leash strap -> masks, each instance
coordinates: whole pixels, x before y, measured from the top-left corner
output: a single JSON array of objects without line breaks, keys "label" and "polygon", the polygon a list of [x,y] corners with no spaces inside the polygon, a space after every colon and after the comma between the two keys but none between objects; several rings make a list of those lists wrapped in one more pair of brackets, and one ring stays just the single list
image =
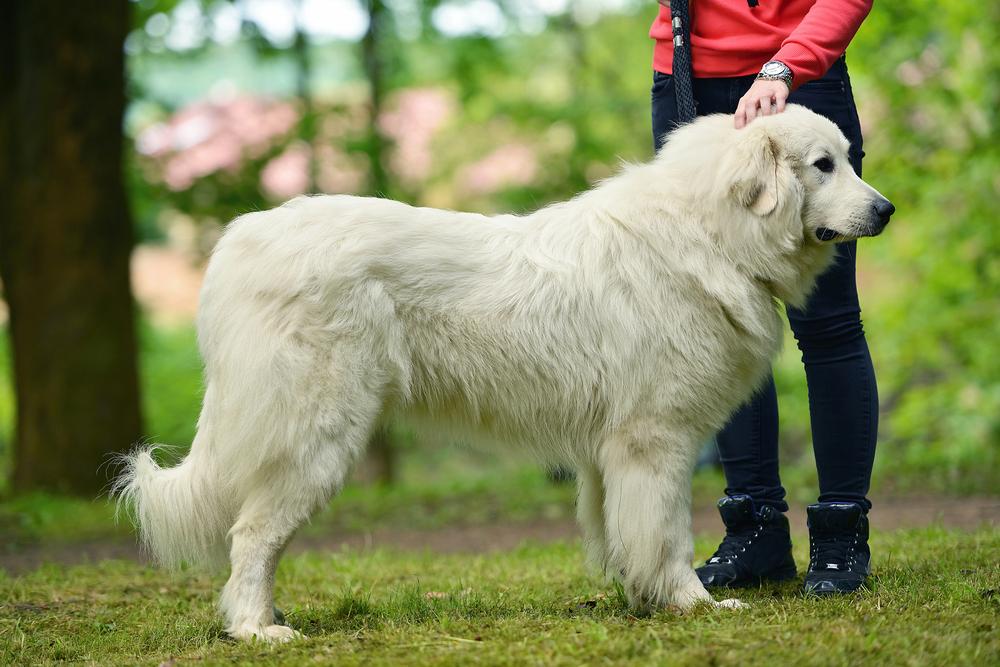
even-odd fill
[{"label": "leash strap", "polygon": [[672,70],[677,102],[678,117],[679,123],[685,123],[694,119],[696,114],[693,94],[690,41],[690,25],[689,0],[670,0],[671,21],[673,36],[673,59]]}]

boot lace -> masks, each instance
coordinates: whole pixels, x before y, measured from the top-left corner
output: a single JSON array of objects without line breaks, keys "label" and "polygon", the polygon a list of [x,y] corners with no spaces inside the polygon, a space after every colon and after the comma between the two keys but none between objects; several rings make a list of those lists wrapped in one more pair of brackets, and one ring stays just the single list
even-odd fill
[{"label": "boot lace", "polygon": [[731,563],[739,558],[762,532],[764,527],[761,523],[747,529],[736,531],[728,531],[716,551],[708,560],[707,564]]},{"label": "boot lace", "polygon": [[842,535],[810,535],[810,564],[809,569],[813,571],[848,571],[852,569],[855,563],[855,549],[858,542],[858,535],[856,531],[852,538]]}]

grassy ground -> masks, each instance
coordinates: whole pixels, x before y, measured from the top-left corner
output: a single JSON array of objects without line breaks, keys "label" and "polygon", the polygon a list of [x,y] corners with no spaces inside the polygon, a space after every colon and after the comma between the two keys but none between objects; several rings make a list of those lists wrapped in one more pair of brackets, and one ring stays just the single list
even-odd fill
[{"label": "grassy ground", "polygon": [[[285,560],[279,573],[278,598],[292,625],[305,633],[309,639],[281,647],[239,644],[226,639],[212,606],[220,578],[191,572],[171,575],[121,561],[66,569],[48,566],[24,577],[0,579],[0,664],[36,664],[61,660],[121,664],[162,662],[300,664],[311,661],[345,664],[717,664],[887,664],[994,665],[1000,663],[1000,535],[995,530],[961,533],[934,528],[875,536],[876,575],[868,592],[842,599],[805,599],[795,583],[739,593],[753,608],[744,611],[701,609],[681,616],[666,610],[644,619],[629,615],[615,589],[585,572],[576,545],[526,546],[508,553],[473,556],[391,553],[306,554]],[[712,546],[701,541],[698,555],[704,555]],[[806,557],[801,545],[796,556],[801,564]]]}]

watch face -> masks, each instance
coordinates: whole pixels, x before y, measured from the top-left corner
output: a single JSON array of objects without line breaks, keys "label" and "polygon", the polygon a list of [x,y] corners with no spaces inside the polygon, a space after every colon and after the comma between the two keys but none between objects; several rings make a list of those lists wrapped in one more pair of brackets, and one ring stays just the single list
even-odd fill
[{"label": "watch face", "polygon": [[765,64],[763,68],[763,72],[768,75],[778,75],[784,73],[785,67],[781,63],[775,62],[770,62]]}]

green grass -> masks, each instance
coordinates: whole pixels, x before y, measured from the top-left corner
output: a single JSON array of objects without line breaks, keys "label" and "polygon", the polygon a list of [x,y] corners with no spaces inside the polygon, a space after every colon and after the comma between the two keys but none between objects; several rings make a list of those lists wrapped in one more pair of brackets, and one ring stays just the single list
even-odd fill
[{"label": "green grass", "polygon": [[[802,597],[796,583],[743,591],[738,595],[753,606],[745,611],[702,609],[681,615],[664,610],[644,619],[630,615],[613,588],[585,571],[576,545],[524,546],[512,552],[476,556],[350,552],[305,554],[282,562],[276,593],[290,623],[309,638],[280,648],[226,640],[212,606],[221,578],[192,572],[170,574],[123,562],[67,568],[47,566],[21,578],[0,578],[0,664],[37,664],[64,660],[108,664],[156,663],[174,657],[177,662],[295,664],[310,662],[345,664],[675,664],[885,664],[996,665],[1000,659],[1000,535],[993,529],[964,534],[934,528],[875,536],[875,574],[869,590],[852,597],[825,600]],[[700,542],[700,557],[712,547]],[[796,554],[801,564],[806,557],[801,546]]]}]

